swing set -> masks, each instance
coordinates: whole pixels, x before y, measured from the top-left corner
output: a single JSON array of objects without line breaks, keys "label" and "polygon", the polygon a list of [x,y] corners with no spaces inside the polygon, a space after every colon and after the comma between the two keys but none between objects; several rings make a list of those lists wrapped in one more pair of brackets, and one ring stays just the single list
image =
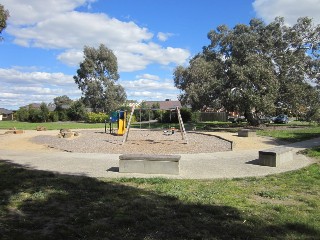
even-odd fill
[{"label": "swing set", "polygon": [[[120,124],[120,120],[118,123],[118,127],[121,127],[120,133],[123,133],[124,137],[122,143],[123,145],[127,141],[129,134],[131,125],[132,117],[134,113],[135,109],[135,105],[133,105],[131,111],[127,126],[127,130],[125,127],[126,123],[125,120],[125,116],[122,122]],[[182,136],[182,140],[185,140],[186,143],[188,143],[188,141],[184,125],[181,115],[179,107],[176,107],[176,111],[178,116],[180,131]],[[167,134],[167,135],[175,133],[173,127],[170,132],[166,132],[170,134]],[[149,128],[150,126],[150,113],[149,115]],[[141,110],[140,108],[140,112],[141,114]],[[171,115],[170,113],[170,117],[171,119]],[[118,132],[119,134],[119,130],[118,128]],[[139,123],[141,124],[141,122]],[[141,129],[141,125],[140,126]]]}]

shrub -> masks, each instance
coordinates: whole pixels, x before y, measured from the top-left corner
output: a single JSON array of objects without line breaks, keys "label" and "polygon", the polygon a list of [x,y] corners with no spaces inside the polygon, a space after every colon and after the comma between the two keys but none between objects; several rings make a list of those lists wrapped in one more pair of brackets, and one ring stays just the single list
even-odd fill
[{"label": "shrub", "polygon": [[109,115],[105,113],[97,113],[89,112],[91,113],[87,113],[86,121],[90,123],[104,123],[105,121],[109,122]]},{"label": "shrub", "polygon": [[49,115],[49,121],[54,122],[60,121],[59,120],[59,116],[58,112],[54,111],[55,112],[50,112]]}]

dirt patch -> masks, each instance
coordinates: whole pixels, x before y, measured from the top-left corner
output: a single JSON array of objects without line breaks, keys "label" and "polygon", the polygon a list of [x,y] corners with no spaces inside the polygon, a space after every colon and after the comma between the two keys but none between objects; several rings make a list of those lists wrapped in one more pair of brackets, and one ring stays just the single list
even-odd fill
[{"label": "dirt patch", "polygon": [[0,149],[15,150],[24,150],[29,151],[27,150],[47,151],[51,149],[45,144],[38,144],[34,143],[31,139],[36,136],[47,135],[54,136],[58,134],[58,131],[41,131],[41,132],[33,130],[26,130],[21,134],[6,134],[4,133],[8,130],[0,130]]}]

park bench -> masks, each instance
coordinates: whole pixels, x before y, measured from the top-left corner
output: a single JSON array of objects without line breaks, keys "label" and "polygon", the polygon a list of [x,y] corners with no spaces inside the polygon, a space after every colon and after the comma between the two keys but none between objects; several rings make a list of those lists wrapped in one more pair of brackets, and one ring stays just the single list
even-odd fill
[{"label": "park bench", "polygon": [[179,161],[181,157],[180,155],[166,155],[144,154],[124,154],[119,156],[119,173],[133,173],[156,174],[172,174],[179,175]]},{"label": "park bench", "polygon": [[277,147],[261,151],[259,151],[259,164],[264,166],[277,167],[283,164],[293,161],[293,155],[292,148],[290,147],[286,147],[280,146],[278,147]]},{"label": "park bench", "polygon": [[238,136],[241,137],[256,137],[256,131],[251,129],[242,129],[238,131]]}]

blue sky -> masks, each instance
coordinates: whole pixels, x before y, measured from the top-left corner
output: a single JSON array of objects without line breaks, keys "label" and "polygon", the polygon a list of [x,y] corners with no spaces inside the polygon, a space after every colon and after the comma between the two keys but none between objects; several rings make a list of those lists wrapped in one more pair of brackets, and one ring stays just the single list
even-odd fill
[{"label": "blue sky", "polygon": [[179,91],[174,87],[173,78],[173,72],[176,66],[188,64],[190,58],[201,51],[202,47],[209,44],[206,33],[222,24],[227,24],[230,28],[239,23],[247,24],[253,17],[261,18],[267,23],[279,16],[285,17],[287,24],[294,24],[298,17],[307,16],[312,17],[315,23],[320,24],[320,0],[227,0],[221,1],[205,0],[47,0],[1,0],[0,2],[10,13],[8,24],[2,35],[5,39],[0,44],[0,108],[15,109],[34,102],[42,102],[51,103],[56,96],[68,95],[71,99],[77,99],[82,95],[73,79],[77,69],[83,57],[82,53],[84,45],[96,47],[103,43],[117,55],[120,78],[118,82],[126,89],[128,99],[137,100],[162,100],[169,98],[176,101]]}]

